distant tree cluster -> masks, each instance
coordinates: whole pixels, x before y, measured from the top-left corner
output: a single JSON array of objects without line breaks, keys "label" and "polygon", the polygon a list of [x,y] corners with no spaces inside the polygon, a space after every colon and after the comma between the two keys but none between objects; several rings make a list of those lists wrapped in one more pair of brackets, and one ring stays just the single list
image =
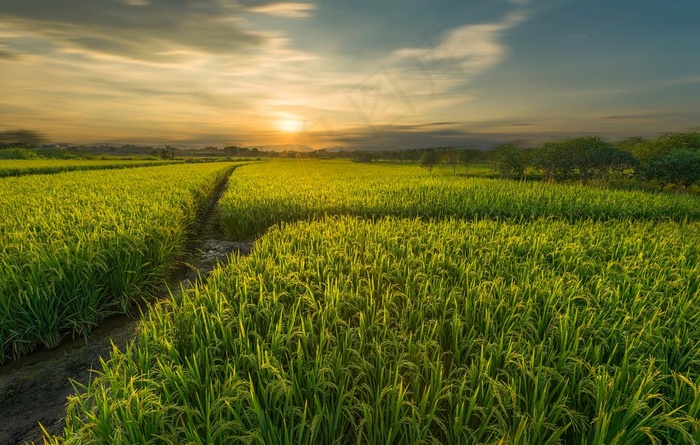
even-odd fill
[{"label": "distant tree cluster", "polygon": [[150,153],[164,160],[170,160],[175,159],[176,155],[179,150],[177,148],[167,145],[166,147],[155,149]]},{"label": "distant tree cluster", "polygon": [[613,175],[635,178],[662,188],[674,186],[681,190],[700,183],[700,133],[684,133],[680,134],[666,134],[655,139],[630,138],[616,143],[610,143],[597,136],[577,137],[558,142],[549,142],[535,148],[526,148],[511,144],[500,145],[491,150],[459,149],[444,147],[386,152],[346,152],[345,156],[354,153],[354,159],[361,162],[381,161],[416,162],[431,173],[437,164],[450,165],[456,174],[458,165],[463,165],[467,170],[471,164],[488,164],[500,178],[525,179],[529,173],[551,182],[573,181],[607,183]]},{"label": "distant tree cluster", "polygon": [[543,180],[550,181],[566,181],[570,180],[606,182],[613,173],[630,172],[632,176],[656,184],[661,188],[671,185],[684,189],[694,184],[700,183],[700,133],[686,133],[684,134],[667,134],[652,140],[633,138],[614,144],[607,142],[596,136],[573,138],[560,142],[549,142],[535,148],[520,148],[510,144],[502,145],[486,153],[485,159],[503,178],[523,179],[529,167],[539,171]]},{"label": "distant tree cluster", "polygon": [[631,141],[627,141],[623,144],[632,155],[640,161],[637,170],[638,176],[646,180],[655,182],[661,187],[668,185],[675,185],[685,189],[691,185],[700,183],[700,133],[670,134],[664,135],[654,140],[649,141],[636,139]]}]

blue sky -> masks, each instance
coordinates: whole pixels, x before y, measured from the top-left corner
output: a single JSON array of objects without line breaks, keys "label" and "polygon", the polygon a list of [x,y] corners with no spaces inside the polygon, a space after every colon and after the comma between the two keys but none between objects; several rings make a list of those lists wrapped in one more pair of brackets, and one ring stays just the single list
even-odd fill
[{"label": "blue sky", "polygon": [[318,148],[329,146],[388,148],[484,144],[513,141],[531,144],[583,134],[598,134],[610,139],[700,130],[700,26],[700,1],[509,0],[418,1],[380,0],[296,2],[224,0],[0,0],[0,130],[26,128],[44,131],[53,141],[247,145],[303,144]]}]

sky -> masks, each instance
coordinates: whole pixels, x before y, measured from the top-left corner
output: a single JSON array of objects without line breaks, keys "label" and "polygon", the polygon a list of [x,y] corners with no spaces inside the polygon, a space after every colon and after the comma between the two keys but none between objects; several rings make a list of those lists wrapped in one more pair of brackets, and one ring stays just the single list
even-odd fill
[{"label": "sky", "polygon": [[351,0],[279,1],[253,0],[0,0],[0,131],[22,129],[41,131],[53,142],[247,146],[305,145],[314,148],[415,148],[433,146],[466,146],[510,142],[530,144],[595,133],[611,140],[671,132],[700,131],[700,0]]}]

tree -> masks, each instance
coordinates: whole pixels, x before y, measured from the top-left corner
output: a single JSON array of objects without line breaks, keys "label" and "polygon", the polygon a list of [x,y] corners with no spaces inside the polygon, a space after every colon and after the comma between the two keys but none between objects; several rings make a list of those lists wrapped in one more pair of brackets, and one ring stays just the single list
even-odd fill
[{"label": "tree", "polygon": [[700,149],[700,132],[694,132],[692,133],[683,133],[673,134],[667,133],[657,138],[653,143],[656,147],[658,151],[666,152],[678,149]]},{"label": "tree", "polygon": [[171,160],[175,158],[175,154],[177,150],[176,148],[169,145],[168,144],[165,148],[155,149],[152,153],[157,156],[164,160]]},{"label": "tree", "polygon": [[636,167],[638,163],[635,157],[631,153],[608,144],[599,147],[594,151],[590,153],[591,157],[589,163],[593,176],[601,180],[607,180],[611,172],[619,172]]},{"label": "tree", "polygon": [[453,166],[453,174],[456,174],[456,167],[460,160],[460,153],[456,150],[451,150],[449,149],[442,153],[442,162],[449,165]]},{"label": "tree", "polygon": [[465,175],[468,174],[468,169],[470,165],[475,163],[483,158],[484,153],[480,150],[476,149],[466,149],[459,152],[459,157],[460,163],[465,166]]},{"label": "tree", "polygon": [[640,167],[639,172],[642,177],[648,180],[656,180],[661,188],[669,184],[673,184],[683,189],[700,182],[700,151],[687,148],[681,148],[655,157]]},{"label": "tree", "polygon": [[584,182],[591,178],[597,168],[597,160],[601,152],[608,148],[609,144],[597,136],[586,136],[577,138],[569,139],[563,142],[567,154],[571,159],[573,166],[578,173],[580,179]]},{"label": "tree", "polygon": [[432,149],[428,149],[423,152],[420,158],[420,166],[425,169],[432,174],[433,167],[439,162],[440,158],[440,154],[436,151]]},{"label": "tree", "polygon": [[698,158],[700,151],[700,132],[693,133],[665,134],[653,140],[644,142],[634,146],[633,152],[638,162],[635,172],[640,178],[650,181],[656,181],[661,188],[670,184],[674,184],[682,189],[698,182],[697,176],[699,167]]},{"label": "tree", "polygon": [[569,139],[559,143],[547,143],[536,149],[533,153],[533,164],[542,171],[544,180],[565,180],[577,177],[584,182],[590,179],[595,178],[605,181],[613,171],[622,171],[636,166],[637,162],[632,154],[605,141],[596,135]]},{"label": "tree", "polygon": [[365,151],[358,151],[360,152],[356,152],[355,156],[352,157],[353,162],[362,163],[369,163],[379,158],[378,153],[371,152]]},{"label": "tree", "polygon": [[[628,143],[624,145],[629,145],[629,150],[642,165],[644,165],[659,157],[679,149],[689,149],[700,150],[700,133],[693,133],[665,134],[653,140],[639,140],[636,144]],[[630,141],[634,140],[636,138],[631,138]]]},{"label": "tree", "polygon": [[638,150],[641,150],[644,145],[649,144],[649,141],[643,138],[639,137],[631,137],[615,142],[613,145],[617,148],[621,149],[634,155]]},{"label": "tree", "polygon": [[574,170],[574,163],[572,158],[568,153],[565,143],[557,143],[549,142],[535,149],[532,154],[532,162],[534,166],[543,172],[542,179],[546,181],[551,180],[562,181],[572,177]]},{"label": "tree", "polygon": [[526,157],[524,151],[513,144],[505,144],[497,147],[488,153],[488,159],[493,168],[498,172],[501,178],[520,179],[524,177],[526,165]]}]

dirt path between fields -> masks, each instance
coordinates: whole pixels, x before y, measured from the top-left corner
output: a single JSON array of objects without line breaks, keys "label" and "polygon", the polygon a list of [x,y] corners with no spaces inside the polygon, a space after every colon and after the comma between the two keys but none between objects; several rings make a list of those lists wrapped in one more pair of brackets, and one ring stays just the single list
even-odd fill
[{"label": "dirt path between fields", "polygon": [[[100,371],[100,359],[107,359],[114,345],[121,348],[134,339],[138,321],[135,315],[139,313],[139,308],[134,308],[134,316],[116,316],[108,319],[92,333],[87,342],[82,339],[67,341],[54,350],[41,350],[16,362],[10,362],[0,367],[0,445],[21,444],[28,442],[44,443],[40,423],[51,433],[60,433],[63,427],[67,397],[75,392],[72,380],[83,386],[90,381],[93,371]],[[227,185],[224,180],[200,216],[193,230],[195,235],[188,244],[186,258],[171,281],[170,287],[175,294],[182,287],[190,287],[200,279],[205,280],[208,273],[214,269],[218,263],[226,263],[233,252],[248,255],[253,243],[239,243],[228,241],[219,223],[217,204]],[[159,298],[166,298],[170,295],[166,289]]]}]

